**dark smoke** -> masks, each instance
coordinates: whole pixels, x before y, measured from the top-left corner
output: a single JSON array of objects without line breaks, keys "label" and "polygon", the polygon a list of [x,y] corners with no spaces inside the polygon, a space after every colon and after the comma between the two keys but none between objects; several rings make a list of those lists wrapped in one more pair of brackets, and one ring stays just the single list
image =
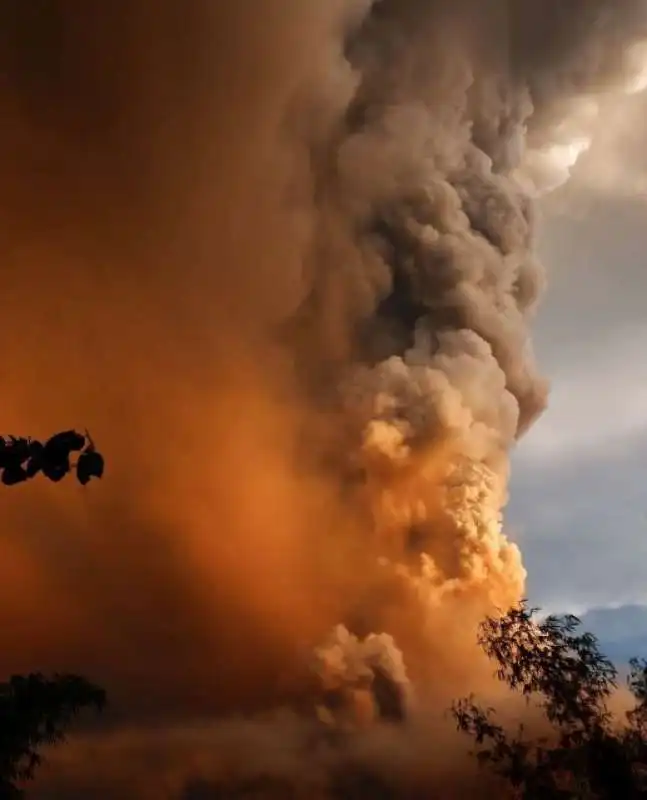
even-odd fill
[{"label": "dark smoke", "polygon": [[33,796],[42,798],[351,797],[370,790],[374,795],[464,797],[473,791],[474,771],[440,711],[457,694],[494,686],[473,642],[482,614],[520,599],[526,578],[518,551],[501,530],[510,449],[546,405],[547,389],[532,356],[529,330],[545,279],[534,253],[537,196],[565,179],[574,156],[591,138],[597,102],[631,80],[626,48],[647,38],[645,3],[637,0],[339,0],[185,1],[1,0],[0,5],[0,83],[3,202],[0,207],[6,369],[0,378],[5,431],[37,436],[48,430],[88,425],[111,469],[99,488],[47,487],[6,498],[1,548],[2,669],[77,670],[104,684],[114,704],[107,730],[87,731],[54,754]]}]

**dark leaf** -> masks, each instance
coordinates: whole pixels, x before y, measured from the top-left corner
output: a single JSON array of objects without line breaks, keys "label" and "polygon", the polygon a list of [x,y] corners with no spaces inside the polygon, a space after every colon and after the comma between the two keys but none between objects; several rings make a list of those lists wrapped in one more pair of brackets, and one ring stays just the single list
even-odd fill
[{"label": "dark leaf", "polygon": [[68,430],[55,434],[46,441],[44,446],[45,456],[48,460],[58,460],[65,457],[69,457],[72,452],[78,451],[82,450],[86,442],[85,437],[81,434],[73,430]]},{"label": "dark leaf", "polygon": [[5,467],[2,474],[2,483],[7,486],[12,486],[26,481],[28,478],[26,471],[19,465],[15,465],[11,466]]},{"label": "dark leaf", "polygon": [[100,453],[89,449],[84,452],[80,456],[76,466],[78,480],[82,485],[86,485],[93,477],[102,478],[104,471],[104,460]]}]

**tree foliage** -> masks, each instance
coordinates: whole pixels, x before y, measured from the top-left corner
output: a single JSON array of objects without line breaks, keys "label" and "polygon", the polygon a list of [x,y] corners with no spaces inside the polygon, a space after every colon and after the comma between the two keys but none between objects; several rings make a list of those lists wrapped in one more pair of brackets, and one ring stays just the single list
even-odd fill
[{"label": "tree foliage", "polygon": [[[80,712],[88,708],[102,709],[106,701],[105,691],[80,676],[56,674],[50,679],[38,672],[25,675],[14,675],[8,681],[0,683],[0,798],[21,798],[24,794],[20,784],[33,778],[35,770],[42,761],[42,747],[64,741],[66,729]],[[0,462],[1,480],[4,485],[11,486],[27,481],[40,473],[51,481],[58,482],[74,469],[79,482],[84,486],[94,477],[103,477],[104,461],[87,432],[83,436],[72,429],[55,434],[44,442],[29,438],[10,436],[0,438]],[[75,465],[71,463],[72,453],[78,454]]]},{"label": "tree foliage", "polygon": [[66,729],[80,711],[90,708],[100,710],[105,706],[106,698],[103,690],[81,677],[73,675],[57,675],[47,678],[38,672],[24,676],[16,675],[0,685],[0,798],[19,798],[23,796],[20,784],[33,778],[35,770],[42,760],[40,752],[43,747],[64,741]]},{"label": "tree foliage", "polygon": [[[102,455],[97,451],[89,433],[81,434],[74,430],[67,430],[55,434],[44,442],[28,437],[0,437],[0,467],[2,483],[9,486],[25,482],[39,474],[54,482],[60,481],[74,469],[78,481],[85,486],[93,477],[102,478],[104,470],[104,460]],[[72,465],[72,454],[78,454],[76,462]]]},{"label": "tree foliage", "polygon": [[579,632],[580,620],[573,616],[550,616],[541,621],[536,618],[537,610],[522,603],[500,618],[487,618],[481,626],[479,644],[495,663],[498,678],[539,707],[546,721],[547,735],[533,738],[522,724],[513,734],[495,719],[494,709],[480,707],[472,696],[455,702],[452,711],[458,728],[473,738],[479,760],[492,768],[508,781],[517,797],[524,800],[630,800],[647,797],[647,661],[631,661],[628,685],[635,698],[635,706],[622,719],[614,718],[609,709],[609,700],[619,684],[615,666],[601,653],[594,635]]}]

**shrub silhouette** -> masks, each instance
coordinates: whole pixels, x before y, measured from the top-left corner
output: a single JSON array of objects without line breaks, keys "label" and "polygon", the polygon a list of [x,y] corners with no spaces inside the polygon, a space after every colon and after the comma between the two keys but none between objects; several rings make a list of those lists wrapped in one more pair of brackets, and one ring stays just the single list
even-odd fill
[{"label": "shrub silhouette", "polygon": [[41,762],[42,758],[39,752],[43,746],[56,744],[65,740],[65,729],[81,710],[93,707],[99,711],[103,709],[106,699],[104,691],[81,677],[74,675],[57,675],[47,678],[38,672],[23,676],[16,675],[0,685],[0,798],[22,798],[24,793],[17,784],[32,779],[36,768]]},{"label": "shrub silhouette", "polygon": [[[18,784],[33,779],[35,770],[42,760],[40,753],[43,747],[64,741],[66,728],[81,711],[88,708],[102,709],[106,702],[105,691],[80,676],[56,674],[49,679],[36,671],[25,676],[15,675],[5,682],[0,682],[0,799],[21,798],[25,794]],[[94,477],[101,478],[104,470],[104,459],[97,451],[88,433],[80,434],[72,429],[53,435],[43,443],[32,438],[0,437],[0,466],[2,484],[9,486],[22,483],[41,473],[50,480],[58,482],[75,468],[78,481],[84,486]],[[79,453],[76,465],[71,464],[72,453]]]},{"label": "shrub silhouette", "polygon": [[550,616],[539,622],[534,619],[538,609],[528,608],[525,601],[500,618],[487,618],[481,626],[479,641],[487,655],[497,664],[497,677],[530,700],[537,703],[545,716],[550,733],[542,738],[528,737],[522,724],[513,735],[495,721],[493,709],[480,707],[471,696],[455,703],[452,710],[458,728],[474,738],[477,758],[508,781],[517,797],[526,800],[636,800],[647,797],[647,662],[636,660],[631,661],[628,685],[635,697],[635,707],[620,720],[612,718],[607,702],[617,687],[618,674],[615,667],[600,651],[595,636],[577,631],[581,622],[574,616]]},{"label": "shrub silhouette", "polygon": [[[104,471],[104,460],[102,455],[97,451],[89,433],[81,434],[74,430],[67,430],[55,434],[44,442],[28,437],[0,437],[0,462],[1,480],[4,485],[10,486],[25,482],[40,473],[54,483],[61,480],[75,468],[78,482],[85,486],[92,478],[102,478]],[[74,453],[79,454],[75,464],[71,461]]]}]

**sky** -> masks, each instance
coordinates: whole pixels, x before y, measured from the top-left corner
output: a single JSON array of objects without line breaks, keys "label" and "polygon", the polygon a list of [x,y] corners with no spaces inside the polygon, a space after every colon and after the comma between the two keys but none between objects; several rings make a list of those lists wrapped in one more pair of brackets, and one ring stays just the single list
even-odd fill
[{"label": "sky", "polygon": [[582,612],[592,607],[647,601],[644,567],[647,560],[647,194],[643,189],[646,159],[641,153],[647,130],[647,102],[644,97],[627,100],[622,129],[598,142],[575,170],[571,184],[543,203],[539,249],[548,273],[548,290],[535,324],[535,347],[541,366],[553,385],[548,410],[518,446],[514,459],[507,523],[512,537],[521,544],[528,573],[528,596],[546,610]]}]

